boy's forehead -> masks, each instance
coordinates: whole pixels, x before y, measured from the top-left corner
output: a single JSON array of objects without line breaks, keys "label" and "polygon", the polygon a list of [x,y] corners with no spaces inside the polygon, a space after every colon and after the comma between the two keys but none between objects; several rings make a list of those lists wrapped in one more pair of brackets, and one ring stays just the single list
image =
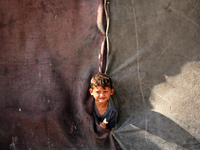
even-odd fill
[{"label": "boy's forehead", "polygon": [[101,86],[94,87],[94,90],[110,90],[108,89],[112,90],[108,87],[103,88],[102,86]]}]

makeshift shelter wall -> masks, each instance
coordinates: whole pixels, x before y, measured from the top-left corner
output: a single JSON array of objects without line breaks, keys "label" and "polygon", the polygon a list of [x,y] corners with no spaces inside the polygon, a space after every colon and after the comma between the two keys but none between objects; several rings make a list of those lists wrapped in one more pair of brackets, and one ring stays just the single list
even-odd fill
[{"label": "makeshift shelter wall", "polygon": [[200,0],[183,0],[179,1],[165,0],[152,0],[148,1],[142,0],[110,0],[108,4],[109,10],[109,29],[107,37],[109,42],[108,47],[108,56],[106,73],[108,73],[114,81],[115,85],[115,94],[111,97],[119,112],[117,126],[114,132],[114,136],[124,150],[131,150],[135,149],[142,150],[157,150],[162,149],[166,150],[189,149],[194,150],[200,149],[200,121],[199,117],[200,111],[200,96],[199,92],[200,86],[200,15]]},{"label": "makeshift shelter wall", "polygon": [[106,149],[119,149],[115,144],[111,134],[94,129],[94,121],[91,113],[93,101],[88,92],[90,79],[92,75],[104,69],[104,52],[108,51],[106,72],[113,78],[115,90],[112,100],[118,110],[118,118],[116,128],[112,133],[123,149],[137,149],[141,150],[152,149],[199,149],[200,145],[199,111],[200,61],[200,42],[199,19],[200,1],[196,0],[171,1],[157,0],[146,1],[142,0],[115,0],[106,2],[109,11],[107,21],[107,32],[104,31],[103,16],[103,0],[87,0],[83,1],[77,0],[56,0],[52,1],[46,0],[15,1],[10,0],[2,0],[0,4],[0,53],[0,143],[0,149]]},{"label": "makeshift shelter wall", "polygon": [[92,76],[102,70],[104,65],[103,56],[103,51],[105,47],[104,14],[103,0],[84,0],[86,1],[72,0],[30,0],[26,1],[4,0],[0,2],[0,91],[0,149],[6,150],[9,149],[18,149],[22,150],[33,149],[40,149],[44,150],[59,149],[115,149],[115,144],[110,132],[98,130],[98,125],[95,129],[95,123],[91,114],[93,107],[93,100],[89,93],[89,83]]}]

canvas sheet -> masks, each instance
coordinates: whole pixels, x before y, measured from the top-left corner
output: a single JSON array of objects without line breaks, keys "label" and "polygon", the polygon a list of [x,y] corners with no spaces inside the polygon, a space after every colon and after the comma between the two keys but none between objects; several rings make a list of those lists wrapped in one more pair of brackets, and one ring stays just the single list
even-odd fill
[{"label": "canvas sheet", "polygon": [[200,41],[200,0],[184,0],[180,1],[164,0],[153,0],[149,1],[141,0],[110,0],[108,5],[109,9],[109,28],[107,36],[108,42],[108,58],[106,71],[114,81],[115,93],[112,99],[119,112],[117,126],[114,132],[115,137],[124,150],[188,150],[186,149],[195,150],[200,149],[200,121],[199,117],[200,111]]},{"label": "canvas sheet", "polygon": [[93,100],[89,93],[89,83],[92,76],[97,73],[102,71],[105,65],[104,59],[105,39],[105,21],[104,2],[101,0],[86,0],[82,1],[76,0],[58,0],[54,1],[44,0],[22,0],[18,1],[12,0],[4,0],[0,2],[0,95],[0,149],[28,150],[35,149],[49,150],[62,149],[70,150],[81,149],[115,149],[115,141],[110,133],[106,130],[99,129],[96,125],[92,116]]}]

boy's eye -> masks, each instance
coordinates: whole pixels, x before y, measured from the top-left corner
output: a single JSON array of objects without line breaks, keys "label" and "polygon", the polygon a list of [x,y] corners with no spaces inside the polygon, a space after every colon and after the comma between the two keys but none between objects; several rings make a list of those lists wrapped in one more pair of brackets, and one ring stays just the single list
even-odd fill
[{"label": "boy's eye", "polygon": [[100,92],[98,91],[95,92],[98,94],[100,94]]},{"label": "boy's eye", "polygon": [[108,93],[108,91],[104,91],[104,93]]}]

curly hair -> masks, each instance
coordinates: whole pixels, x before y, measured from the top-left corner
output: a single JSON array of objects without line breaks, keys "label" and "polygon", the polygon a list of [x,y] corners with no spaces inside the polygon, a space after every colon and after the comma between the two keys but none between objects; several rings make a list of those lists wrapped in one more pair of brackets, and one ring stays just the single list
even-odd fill
[{"label": "curly hair", "polygon": [[94,89],[94,87],[100,86],[104,88],[104,90],[107,86],[108,87],[112,89],[113,88],[112,85],[112,81],[110,77],[106,74],[102,73],[98,73],[100,74],[96,74],[96,75],[92,77],[91,82],[91,88]]}]

